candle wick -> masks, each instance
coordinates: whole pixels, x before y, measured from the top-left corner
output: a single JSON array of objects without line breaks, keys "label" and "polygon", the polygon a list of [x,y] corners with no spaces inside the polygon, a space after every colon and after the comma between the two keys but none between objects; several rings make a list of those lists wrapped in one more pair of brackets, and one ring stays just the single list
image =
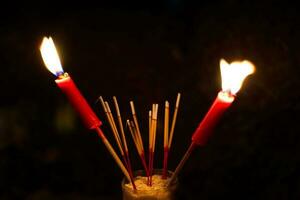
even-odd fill
[{"label": "candle wick", "polygon": [[229,89],[226,90],[221,92],[223,92],[223,94],[224,94],[228,97],[236,97],[236,95],[232,93],[233,92]]},{"label": "candle wick", "polygon": [[69,77],[68,73],[60,72],[55,73],[57,74],[57,78],[59,79],[63,79]]}]

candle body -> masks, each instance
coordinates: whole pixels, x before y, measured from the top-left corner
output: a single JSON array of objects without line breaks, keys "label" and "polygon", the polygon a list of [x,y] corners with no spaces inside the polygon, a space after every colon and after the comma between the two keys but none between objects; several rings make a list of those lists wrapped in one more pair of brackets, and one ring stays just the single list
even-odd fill
[{"label": "candle body", "polygon": [[88,129],[94,129],[100,126],[102,123],[98,118],[89,105],[78,89],[73,81],[70,77],[70,76],[67,75],[55,80],[58,86],[63,92],[67,97],[69,101],[78,113],[85,125]]},{"label": "candle body", "polygon": [[192,142],[195,144],[200,145],[202,146],[206,144],[209,137],[212,133],[214,128],[222,115],[225,111],[231,104],[234,100],[234,96],[229,96],[224,92],[220,91],[218,95],[213,104],[207,113],[204,118],[198,126],[192,137]]}]

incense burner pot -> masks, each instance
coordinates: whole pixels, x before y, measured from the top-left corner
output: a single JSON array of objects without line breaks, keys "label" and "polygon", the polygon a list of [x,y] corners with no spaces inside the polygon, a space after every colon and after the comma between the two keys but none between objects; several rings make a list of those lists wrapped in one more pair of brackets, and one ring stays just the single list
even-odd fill
[{"label": "incense burner pot", "polygon": [[134,171],[134,178],[135,184],[137,188],[135,191],[132,186],[130,182],[128,182],[126,178],[124,178],[121,184],[122,188],[123,198],[123,200],[173,200],[175,199],[175,195],[178,185],[177,177],[168,187],[166,185],[168,182],[173,172],[169,171],[168,172],[167,177],[166,179],[162,179],[162,169],[154,169],[153,172],[152,181],[152,186],[147,185],[147,178],[146,174],[144,170],[140,170]]}]

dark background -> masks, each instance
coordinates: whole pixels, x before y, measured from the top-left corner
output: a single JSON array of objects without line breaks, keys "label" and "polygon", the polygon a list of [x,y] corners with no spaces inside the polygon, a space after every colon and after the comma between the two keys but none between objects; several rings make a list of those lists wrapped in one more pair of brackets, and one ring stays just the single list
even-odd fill
[{"label": "dark background", "polygon": [[[1,8],[0,37],[0,65],[1,69],[0,90],[0,199],[120,199],[122,174],[95,133],[86,130],[62,93],[55,85],[54,76],[45,69],[38,49],[44,36],[52,36],[58,48],[64,69],[69,72],[93,108],[104,122],[103,129],[113,144],[113,139],[100,105],[96,100],[100,94],[111,102],[113,94],[118,97],[124,118],[130,116],[128,100],[134,100],[143,132],[147,133],[147,112],[153,102],[158,102],[161,106],[166,98],[174,105],[177,92],[183,93],[170,159],[170,169],[174,169],[190,143],[191,135],[210,106],[220,88],[219,59],[224,58],[228,61],[247,59],[256,64],[257,72],[246,80],[236,100],[220,122],[207,146],[196,150],[185,165],[179,177],[180,184],[179,199],[197,199],[227,198],[240,199],[300,199],[300,171],[299,92],[300,37],[298,7],[289,3],[256,0],[247,2],[234,0],[201,2],[178,0],[150,1],[113,1],[99,5],[80,5],[76,9],[64,8],[60,4],[48,2],[50,7],[45,6],[39,9]],[[155,166],[162,167],[162,133],[160,120]],[[132,143],[130,149],[134,169],[142,168]]]}]

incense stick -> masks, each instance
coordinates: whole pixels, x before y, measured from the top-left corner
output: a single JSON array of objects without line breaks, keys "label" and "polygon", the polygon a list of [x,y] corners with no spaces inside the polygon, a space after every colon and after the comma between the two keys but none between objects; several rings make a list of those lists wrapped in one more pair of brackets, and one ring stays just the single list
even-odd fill
[{"label": "incense stick", "polygon": [[98,126],[96,129],[97,133],[102,140],[105,145],[109,151],[110,153],[113,157],[117,164],[120,168],[123,173],[129,182],[132,182],[134,186],[134,184],[133,179],[132,181],[127,170],[118,156],[109,142],[105,136],[102,131]]},{"label": "incense stick", "polygon": [[104,101],[102,96],[100,96],[99,99],[101,103],[101,104],[106,116],[112,130],[114,132],[113,126],[109,115]]},{"label": "incense stick", "polygon": [[134,106],[133,101],[130,101],[130,105],[133,119],[134,123],[137,133],[138,138],[141,146],[142,147],[142,151],[144,151],[143,139],[142,138],[139,124],[137,118]]},{"label": "incense stick", "polygon": [[135,145],[139,155],[141,152],[140,147],[139,149],[139,145],[134,132],[129,119],[128,121],[127,119],[127,125],[129,129],[129,133],[130,132],[133,139]]},{"label": "incense stick", "polygon": [[158,109],[158,104],[155,104],[155,110],[154,119],[154,123],[153,138],[153,151],[155,151],[156,138],[157,124]]},{"label": "incense stick", "polygon": [[167,184],[168,187],[175,179],[180,171],[184,165],[185,163],[188,159],[190,155],[194,149],[196,145],[193,143],[192,142],[185,154],[176,168],[168,183]]},{"label": "incense stick", "polygon": [[152,144],[150,151],[151,149],[151,155],[150,153],[151,159],[149,159],[150,163],[150,170],[149,168],[150,174],[150,186],[152,186],[152,174],[153,170],[154,154],[155,150],[156,136],[157,117],[158,111],[158,104],[154,104],[153,107],[152,121],[151,125],[152,129],[151,127],[152,141],[151,140]]},{"label": "incense stick", "polygon": [[174,112],[173,117],[171,128],[170,133],[168,148],[169,149],[171,148],[173,137],[175,127],[177,116],[179,106],[181,94],[179,93],[178,92],[176,103]]},{"label": "incense stick", "polygon": [[153,129],[152,126],[153,122],[152,121],[153,112],[154,108],[154,103],[152,106],[152,110],[149,111],[149,138],[148,155],[148,163],[149,175],[147,179],[147,183],[150,187],[150,178],[152,158],[152,138],[153,140],[152,133],[153,133],[152,130]]},{"label": "incense stick", "polygon": [[132,172],[130,171],[131,165],[128,161],[127,157],[124,152],[123,149],[120,138],[115,122],[111,111],[108,102],[104,101],[101,95],[99,98],[108,120],[113,133],[115,139],[117,143],[119,151],[120,151],[123,161],[131,176]]},{"label": "incense stick", "polygon": [[104,101],[101,95],[99,98],[105,113],[108,120],[113,133],[114,137],[116,141],[120,152],[126,167],[129,172],[129,175],[132,181],[131,180],[134,189],[136,189],[136,187],[133,180],[133,177],[130,162],[129,164],[125,154],[124,153],[118,132],[118,131],[114,122],[114,119],[111,112],[108,102]]},{"label": "incense stick", "polygon": [[163,165],[163,169],[162,178],[165,179],[166,179],[167,175],[167,171],[168,155],[168,142],[169,126],[169,102],[167,101],[165,101],[165,107],[164,124],[164,150]]},{"label": "incense stick", "polygon": [[117,143],[119,150],[123,157],[124,153],[122,147],[120,143],[120,138],[118,136],[116,127],[113,123],[113,119],[111,113],[108,103],[103,100],[102,96],[99,97],[99,98],[105,113],[109,123],[115,139]]},{"label": "incense stick", "polygon": [[148,152],[151,146],[151,126],[152,116],[152,112],[150,109],[149,114],[149,134],[148,132],[149,136],[148,143],[149,147],[148,145]]},{"label": "incense stick", "polygon": [[[149,176],[149,169],[147,168],[146,161],[145,153],[143,149],[142,148],[142,143],[141,145],[142,141],[141,140],[137,140],[140,142],[138,142],[141,150],[140,158],[141,158],[143,166],[145,170],[147,176]],[[136,130],[135,125],[133,121],[131,121],[131,126],[132,126],[136,136],[137,139],[138,137],[137,128]]]},{"label": "incense stick", "polygon": [[123,151],[123,150],[121,146],[120,145],[120,138],[118,136],[116,126],[115,126],[111,111],[109,106],[108,102],[104,101],[101,95],[99,98],[100,100],[105,113],[110,125],[112,131],[114,135],[116,141],[119,147],[121,154]]},{"label": "incense stick", "polygon": [[115,107],[117,113],[118,123],[119,121],[119,126],[121,133],[123,143],[124,149],[127,153],[128,152],[128,148],[126,138],[123,127],[122,119],[119,107],[117,100],[117,99],[114,95],[113,98],[114,101]]},{"label": "incense stick", "polygon": [[119,149],[125,163],[128,168],[128,163],[127,163],[125,155],[123,149],[120,137],[114,120],[110,107],[107,101],[104,102],[111,122],[112,130],[113,128],[113,133]]},{"label": "incense stick", "polygon": [[112,123],[113,129],[116,131],[114,131],[116,138],[116,140],[119,142],[117,143],[121,145],[120,146],[122,150],[123,153],[123,148],[120,136],[115,122],[114,118],[112,114],[112,112],[109,105],[107,101],[105,101],[105,104],[110,118]]},{"label": "incense stick", "polygon": [[131,121],[127,120],[127,124],[128,126],[133,139],[137,150],[143,166],[145,170],[147,177],[149,173],[149,171],[146,164],[144,152],[142,151],[141,146],[139,143],[139,141],[136,134],[137,131],[135,130],[134,123]]},{"label": "incense stick", "polygon": [[143,150],[142,149],[142,148],[139,137],[138,136],[137,131],[135,125],[133,121],[130,121],[130,125],[132,129],[134,137],[135,137],[137,144],[140,150],[140,152],[141,154]]},{"label": "incense stick", "polygon": [[133,118],[136,131],[137,139],[139,140],[139,144],[142,152],[141,152],[140,156],[142,160],[143,165],[145,169],[147,175],[147,177],[149,173],[149,169],[147,167],[146,162],[144,149],[143,142],[141,135],[141,134],[137,118],[134,105],[133,101],[130,101],[130,104]]},{"label": "incense stick", "polygon": [[140,130],[136,114],[134,105],[133,101],[130,101],[131,110],[132,112],[133,118],[137,132],[138,138],[139,139],[142,150],[143,152],[144,150],[143,143]]},{"label": "incense stick", "polygon": [[168,142],[169,126],[169,102],[167,101],[165,101],[165,108],[164,123],[164,147],[168,147]]},{"label": "incense stick", "polygon": [[133,176],[131,164],[130,158],[129,154],[128,149],[126,138],[123,126],[122,119],[118,103],[117,99],[114,95],[113,97],[113,101],[114,100],[115,107],[117,114],[118,121],[119,123],[119,127],[121,131],[122,139],[125,152],[125,156],[127,160],[128,170],[131,177],[132,179],[133,177]]},{"label": "incense stick", "polygon": [[[152,139],[152,128],[151,130],[152,122],[152,112],[150,109],[149,114],[149,124],[148,122],[149,128],[149,133],[148,131],[149,136],[147,137],[149,137],[148,142],[148,168],[150,171],[151,163],[150,165],[151,161],[151,157],[152,149],[151,151],[152,141],[151,143]],[[147,184],[150,185],[150,173],[149,176],[147,178]]]},{"label": "incense stick", "polygon": [[152,109],[153,110],[149,111],[149,117],[151,117],[149,122],[149,150],[148,152],[149,156],[148,156],[149,158],[148,163],[149,161],[148,165],[149,173],[148,181],[148,185],[151,186],[151,182],[150,180],[151,174],[151,170],[153,150],[152,148],[153,144],[153,134],[154,118],[153,120],[154,114],[155,106],[156,105],[152,104]]}]

